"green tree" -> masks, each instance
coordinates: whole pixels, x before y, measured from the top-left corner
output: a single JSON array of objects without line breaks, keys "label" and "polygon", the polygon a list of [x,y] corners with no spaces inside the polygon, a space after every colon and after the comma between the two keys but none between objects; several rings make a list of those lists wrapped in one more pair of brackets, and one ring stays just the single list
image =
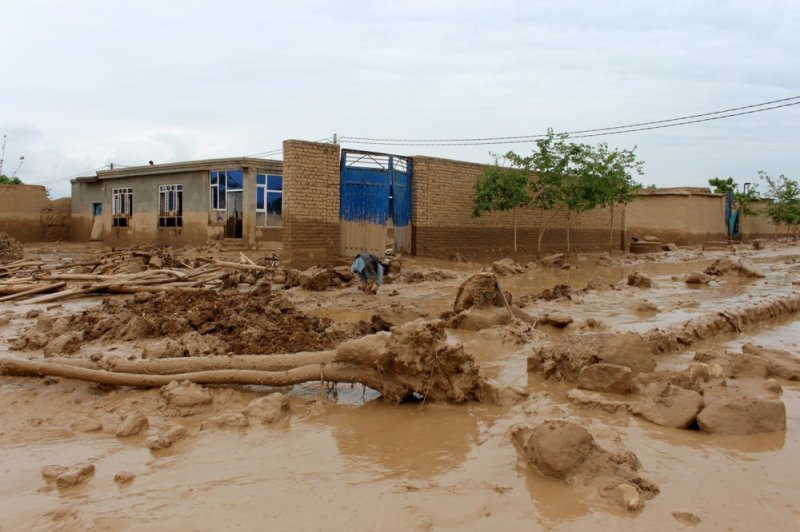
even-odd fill
[{"label": "green tree", "polygon": [[[526,169],[513,166],[500,166],[499,157],[495,156],[495,165],[486,167],[483,175],[476,183],[472,217],[480,217],[483,212],[512,210],[513,226],[514,251],[517,252],[517,209],[529,204],[531,200],[528,190],[528,174]],[[503,158],[505,163],[510,163],[509,159]]]},{"label": "green tree", "polygon": [[613,254],[613,236],[614,208],[616,204],[620,203],[624,205],[630,203],[637,195],[642,186],[634,180],[633,173],[639,176],[643,175],[643,161],[638,160],[635,153],[636,147],[632,149],[610,149],[606,143],[602,143],[594,148],[589,148],[586,152],[586,159],[583,166],[583,172],[593,188],[592,199],[594,206],[608,207],[610,212],[609,227],[609,254]]},{"label": "green tree", "polygon": [[721,194],[725,194],[728,192],[735,192],[737,189],[737,184],[733,177],[728,177],[727,179],[723,179],[718,177],[715,177],[708,180],[709,185],[711,186],[714,193]]},{"label": "green tree", "polygon": [[5,175],[0,174],[0,184],[4,184],[17,185],[23,184],[23,183],[19,178],[15,176],[13,177],[9,177]]},{"label": "green tree", "polygon": [[770,205],[766,208],[766,214],[776,226],[776,233],[779,229],[781,224],[785,224],[788,230],[792,225],[797,226],[800,222],[800,185],[794,180],[782,175],[774,179],[763,171],[758,171],[759,178],[766,182],[767,187],[766,196],[772,200]]},{"label": "green tree", "polygon": [[530,177],[531,204],[540,211],[539,229],[537,241],[537,255],[541,258],[541,245],[544,233],[555,214],[558,207],[567,205],[566,195],[575,190],[570,190],[570,186],[577,187],[572,183],[568,182],[569,177],[575,174],[576,164],[580,159],[580,147],[567,141],[568,134],[557,134],[550,128],[547,132],[547,136],[536,141],[536,147],[531,155],[524,158],[517,156],[511,152],[507,156],[510,160],[515,161],[518,166],[526,168]]}]

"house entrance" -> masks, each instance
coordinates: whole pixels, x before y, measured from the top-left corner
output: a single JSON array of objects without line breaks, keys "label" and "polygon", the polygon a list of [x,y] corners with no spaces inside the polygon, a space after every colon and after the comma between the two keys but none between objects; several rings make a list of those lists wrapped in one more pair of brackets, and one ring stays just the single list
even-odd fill
[{"label": "house entrance", "polygon": [[242,190],[237,191],[228,191],[226,195],[226,211],[225,238],[242,239],[243,213],[243,209]]}]

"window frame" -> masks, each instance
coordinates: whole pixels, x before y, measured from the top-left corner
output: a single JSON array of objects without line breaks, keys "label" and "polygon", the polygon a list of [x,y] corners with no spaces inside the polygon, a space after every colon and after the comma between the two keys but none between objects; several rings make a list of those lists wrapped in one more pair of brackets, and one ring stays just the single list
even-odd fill
[{"label": "window frame", "polygon": [[112,188],[112,227],[117,228],[129,228],[132,215],[132,200],[133,196],[132,187],[119,187],[117,188]]},{"label": "window frame", "polygon": [[[277,228],[282,227],[282,208],[281,211],[281,221],[277,224],[269,224],[269,205],[268,198],[270,192],[280,194],[282,205],[283,187],[283,175],[272,173],[258,173],[256,179],[256,213],[257,227],[264,228]],[[280,189],[269,188],[270,182],[270,177],[276,177],[281,179]],[[263,207],[259,209],[258,204],[259,192],[263,192]],[[259,219],[259,214],[261,214],[262,223],[258,223]],[[260,182],[263,176],[263,183]]]},{"label": "window frame", "polygon": [[[227,209],[227,201],[226,196],[228,191],[242,191],[244,187],[244,171],[236,168],[225,170],[214,170],[209,172],[209,209],[212,211],[218,211],[225,212]],[[239,172],[241,175],[241,187],[229,188],[228,179],[228,174],[233,172]]]},{"label": "window frame", "polygon": [[[182,227],[183,190],[183,184],[176,183],[172,184],[158,184],[158,228],[178,228]],[[172,195],[172,204],[174,208],[171,210],[167,209],[170,203],[168,198]],[[168,223],[171,219],[172,224]]]}]

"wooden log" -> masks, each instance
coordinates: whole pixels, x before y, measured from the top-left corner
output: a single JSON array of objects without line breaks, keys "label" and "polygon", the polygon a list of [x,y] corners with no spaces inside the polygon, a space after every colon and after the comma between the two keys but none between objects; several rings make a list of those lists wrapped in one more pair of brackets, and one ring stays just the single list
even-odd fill
[{"label": "wooden log", "polygon": [[53,274],[37,276],[36,278],[40,280],[52,280],[75,281],[103,281],[116,279],[113,275],[87,274],[78,274],[65,273],[61,274]]},{"label": "wooden log", "polygon": [[12,270],[16,271],[23,267],[36,266],[43,266],[45,262],[39,261],[33,261],[29,260],[27,261],[20,261],[0,266],[0,270],[10,271]]},{"label": "wooden log", "polygon": [[59,282],[53,284],[41,285],[10,295],[0,297],[0,302],[9,301],[25,297],[31,295],[57,290],[66,286],[66,282]]},{"label": "wooden log", "polygon": [[0,283],[0,295],[7,295],[16,294],[34,287],[39,285],[33,285],[29,283],[25,283],[9,284]]},{"label": "wooden log", "polygon": [[123,284],[121,285],[115,285],[107,287],[105,291],[111,294],[131,294],[147,292],[152,293],[162,292],[172,290],[176,290],[188,292],[201,290],[192,282],[188,282],[184,283],[180,282],[170,283],[171,284],[150,286],[132,285]]},{"label": "wooden log", "polygon": [[54,294],[48,294],[46,295],[28,299],[23,302],[26,304],[36,304],[49,302],[66,299],[74,296],[88,294],[88,290],[84,288],[74,288],[72,289],[63,290]]},{"label": "wooden log", "polygon": [[237,263],[218,260],[214,260],[214,264],[221,267],[234,269],[245,270],[271,270],[271,268],[256,265],[246,264]]},{"label": "wooden log", "polygon": [[77,267],[83,267],[96,266],[101,263],[98,261],[86,261],[82,262],[68,262],[56,265],[51,265],[45,266],[41,269],[52,271],[56,270],[67,269]]},{"label": "wooden log", "polygon": [[165,386],[173,381],[188,381],[200,384],[222,384],[285,386],[309,382],[319,381],[321,377],[328,382],[356,382],[380,390],[381,382],[376,371],[364,369],[344,364],[320,365],[309,365],[285,371],[225,370],[202,371],[167,375],[159,375],[124,373],[90,369],[47,362],[39,362],[8,356],[0,356],[0,374],[32,377],[53,376],[88,381],[106,385],[148,388]]},{"label": "wooden log", "polygon": [[336,350],[301,352],[288,354],[180,357],[139,360],[129,360],[117,357],[108,357],[96,362],[84,359],[62,358],[47,358],[48,362],[80,367],[106,370],[125,373],[146,374],[172,374],[225,369],[235,370],[282,371],[309,365],[330,364],[335,362]]},{"label": "wooden log", "polygon": [[257,264],[248,257],[242,252],[240,252],[240,256],[243,261],[253,266],[258,266]]}]

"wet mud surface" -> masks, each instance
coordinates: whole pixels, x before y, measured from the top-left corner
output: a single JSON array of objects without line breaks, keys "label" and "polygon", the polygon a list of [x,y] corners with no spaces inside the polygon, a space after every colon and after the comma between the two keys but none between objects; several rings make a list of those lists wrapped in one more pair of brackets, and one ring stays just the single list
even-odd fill
[{"label": "wet mud surface", "polygon": [[[635,376],[627,394],[578,389],[580,369],[560,380],[529,369],[529,356],[546,345],[571,346],[632,332],[644,342],[651,332],[681,328],[688,322],[790,298],[798,293],[800,246],[770,243],[763,251],[737,250],[765,273],[763,279],[717,274],[706,283],[685,283],[684,275],[702,271],[727,252],[680,251],[675,253],[609,259],[592,255],[571,260],[572,269],[530,266],[519,273],[497,276],[498,282],[530,320],[477,329],[446,328],[446,342],[462,346],[488,380],[527,393],[459,404],[424,401],[389,404],[363,385],[307,383],[278,389],[261,386],[185,386],[149,390],[111,387],[68,379],[0,376],[0,530],[17,530],[289,528],[312,529],[463,530],[681,530],[794,530],[800,519],[800,385],[790,374],[761,374],[759,362],[738,363],[761,347],[800,358],[800,313],[784,311],[652,355],[656,373],[722,370],[728,392],[739,390],[785,405],[785,430],[741,435],[661,426],[623,409],[597,406],[638,401],[645,395]],[[80,360],[104,357],[140,359],[150,342],[170,340],[180,347],[182,336],[195,331],[194,341],[225,353],[273,353],[324,349],[370,331],[374,314],[393,326],[450,313],[462,281],[491,265],[408,258],[402,271],[416,273],[406,282],[401,275],[369,297],[352,285],[319,292],[274,286],[259,298],[235,295],[221,303],[218,294],[196,301],[134,296],[83,298],[52,306],[0,303],[0,355],[42,359],[48,342],[19,347],[14,340],[58,322],[64,333],[81,333],[72,352],[53,355]],[[582,462],[563,479],[543,475],[513,437],[524,427],[534,429],[550,419],[585,428],[593,443],[577,435],[590,452],[590,469]],[[620,503],[616,485],[643,480],[641,508],[630,510]],[[220,303],[226,308],[194,326],[187,314]],[[714,376],[691,382],[709,398],[719,391]],[[138,318],[152,320],[153,334],[126,334]],[[627,278],[637,271],[653,280],[650,289],[629,285]],[[564,313],[573,320],[562,328],[545,319],[553,313]],[[112,319],[112,327],[94,337],[90,332],[102,319]],[[46,466],[62,466],[63,480],[42,474]],[[613,484],[596,482],[610,471]],[[179,328],[167,315],[187,319]],[[226,334],[204,339],[216,328]],[[639,379],[654,373],[642,366]]]}]

